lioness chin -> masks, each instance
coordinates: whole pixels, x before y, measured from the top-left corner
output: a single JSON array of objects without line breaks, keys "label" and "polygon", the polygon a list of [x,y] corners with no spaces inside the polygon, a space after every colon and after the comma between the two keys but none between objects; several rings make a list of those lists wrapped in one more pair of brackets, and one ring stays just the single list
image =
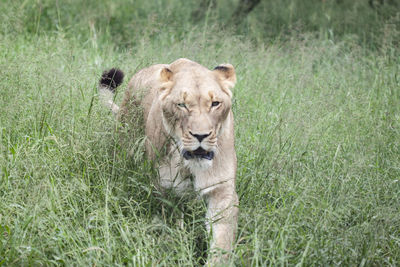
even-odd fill
[{"label": "lioness chin", "polygon": [[[234,121],[231,106],[232,89],[236,82],[236,75],[233,66],[229,64],[219,65],[212,71],[195,62],[181,58],[170,64],[157,64],[141,70],[135,74],[129,82],[121,107],[117,106],[112,99],[112,92],[122,83],[123,77],[122,71],[114,69],[104,72],[100,82],[100,93],[106,103],[119,118],[123,118],[132,109],[143,108],[145,134],[147,138],[146,145],[146,153],[159,170],[159,185],[164,188],[173,188],[179,194],[193,187],[208,203],[207,218],[207,229],[212,232],[212,240],[210,248],[216,251],[231,251],[235,237],[238,212],[238,199],[235,189],[235,180],[237,163],[234,145]],[[156,157],[164,147],[166,153],[161,159]],[[216,256],[211,261],[217,261],[221,258]]]}]

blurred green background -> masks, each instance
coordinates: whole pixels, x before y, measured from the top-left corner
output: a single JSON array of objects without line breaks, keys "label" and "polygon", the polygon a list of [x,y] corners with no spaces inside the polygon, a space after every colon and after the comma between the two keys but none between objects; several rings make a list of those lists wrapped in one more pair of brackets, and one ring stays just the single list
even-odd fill
[{"label": "blurred green background", "polygon": [[[2,33],[8,33],[49,34],[59,32],[77,37],[82,41],[88,40],[92,34],[97,33],[98,38],[110,40],[118,46],[133,46],[143,38],[163,38],[159,36],[169,36],[171,40],[183,38],[194,29],[217,32],[222,29],[259,43],[298,37],[304,33],[313,33],[317,37],[335,40],[348,36],[355,38],[361,43],[372,48],[378,47],[389,31],[399,30],[400,18],[399,19],[400,2],[395,0],[283,0],[279,1],[269,0],[243,0],[157,1],[128,0],[102,1],[89,0],[85,1],[71,0],[60,1],[44,0],[6,1],[2,0],[1,7]],[[393,45],[398,45],[398,33],[392,40]],[[246,6],[250,5],[252,9],[247,12]]]}]

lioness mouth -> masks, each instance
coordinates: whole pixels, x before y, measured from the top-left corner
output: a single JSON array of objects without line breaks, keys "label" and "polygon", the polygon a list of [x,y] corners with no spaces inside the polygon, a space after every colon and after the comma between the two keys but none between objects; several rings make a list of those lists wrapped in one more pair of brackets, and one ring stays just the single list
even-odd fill
[{"label": "lioness mouth", "polygon": [[212,160],[214,156],[214,152],[210,151],[209,152],[200,147],[199,148],[193,151],[191,151],[183,150],[183,157],[187,160],[196,158],[203,159]]}]

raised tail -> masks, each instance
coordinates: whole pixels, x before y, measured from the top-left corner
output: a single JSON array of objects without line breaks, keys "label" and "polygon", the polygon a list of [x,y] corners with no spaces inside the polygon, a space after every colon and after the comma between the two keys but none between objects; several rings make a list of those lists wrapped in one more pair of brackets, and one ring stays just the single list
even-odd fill
[{"label": "raised tail", "polygon": [[99,81],[99,92],[100,98],[105,105],[111,109],[114,114],[117,114],[119,110],[119,106],[114,103],[113,99],[114,93],[117,87],[123,82],[124,74],[121,70],[114,68],[112,68],[112,69],[104,71]]}]

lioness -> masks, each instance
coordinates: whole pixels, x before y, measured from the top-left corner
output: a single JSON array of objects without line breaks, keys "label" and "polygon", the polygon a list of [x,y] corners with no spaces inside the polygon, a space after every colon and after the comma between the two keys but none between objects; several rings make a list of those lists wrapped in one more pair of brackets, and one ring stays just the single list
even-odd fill
[{"label": "lioness", "polygon": [[165,155],[155,163],[159,171],[159,183],[162,188],[174,188],[177,193],[181,193],[192,186],[208,203],[207,218],[207,230],[212,232],[212,238],[211,249],[219,248],[225,251],[231,251],[237,226],[238,207],[238,198],[235,189],[235,180],[237,163],[234,145],[234,121],[231,105],[232,89],[236,82],[236,74],[233,66],[229,64],[223,64],[216,67],[212,71],[197,63],[187,59],[181,58],[170,64],[157,64],[141,70],[133,76],[128,86],[120,109],[112,100],[112,92],[122,83],[123,75],[122,71],[114,69],[104,72],[100,82],[100,92],[107,104],[119,118],[128,113],[129,109],[136,108],[138,104],[143,108],[145,133],[147,137],[146,146],[146,152],[149,158],[154,160],[161,150],[166,149]]}]

